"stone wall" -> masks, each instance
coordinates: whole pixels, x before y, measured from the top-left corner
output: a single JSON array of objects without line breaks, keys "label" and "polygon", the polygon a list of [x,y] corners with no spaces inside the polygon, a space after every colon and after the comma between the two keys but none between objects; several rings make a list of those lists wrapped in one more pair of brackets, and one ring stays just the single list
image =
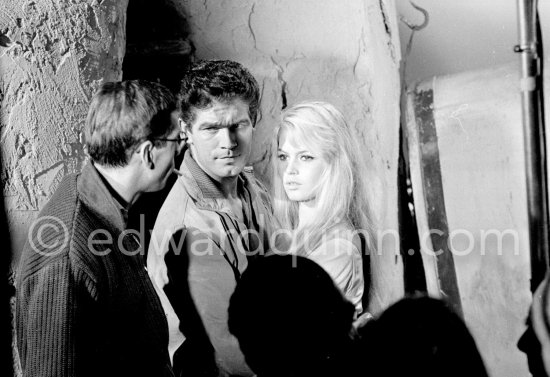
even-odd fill
[{"label": "stone wall", "polygon": [[387,232],[381,239],[380,254],[373,259],[375,291],[380,294],[376,299],[378,306],[385,306],[403,294],[402,266],[397,238],[397,168],[399,141],[399,65],[401,56],[394,0],[347,0],[344,7],[342,0],[293,0],[271,1],[245,0],[226,1],[200,0],[171,0],[181,15],[187,19],[191,40],[195,48],[195,57],[201,59],[229,59],[239,61],[251,70],[262,86],[262,115],[255,134],[256,140],[252,158],[257,175],[269,185],[271,172],[270,165],[273,130],[278,121],[282,107],[303,100],[317,99],[331,102],[342,110],[360,138],[365,162],[369,169],[373,205],[379,221],[380,229]]},{"label": "stone wall", "polygon": [[89,0],[85,1],[27,0],[1,0],[0,5],[0,129],[3,165],[1,171],[1,177],[15,259],[17,263],[30,224],[66,174],[80,170],[84,157],[82,146],[80,142],[82,128],[91,96],[103,80],[121,79],[121,68],[125,50],[125,32],[127,0]]}]

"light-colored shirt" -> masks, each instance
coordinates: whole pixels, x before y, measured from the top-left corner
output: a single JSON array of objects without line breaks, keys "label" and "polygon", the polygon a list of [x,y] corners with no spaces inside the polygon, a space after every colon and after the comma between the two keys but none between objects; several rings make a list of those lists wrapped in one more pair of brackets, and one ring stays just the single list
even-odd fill
[{"label": "light-colored shirt", "polygon": [[364,280],[360,238],[356,233],[351,225],[347,223],[339,223],[326,233],[321,240],[321,245],[306,256],[321,266],[332,278],[336,285],[347,299],[354,304],[356,311],[356,316],[362,312],[362,299],[364,291]]}]

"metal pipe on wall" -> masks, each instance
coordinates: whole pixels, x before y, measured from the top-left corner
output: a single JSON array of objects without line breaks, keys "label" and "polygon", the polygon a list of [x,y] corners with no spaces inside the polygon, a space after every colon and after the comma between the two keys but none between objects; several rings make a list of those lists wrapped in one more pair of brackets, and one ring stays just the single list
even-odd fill
[{"label": "metal pipe on wall", "polygon": [[519,45],[515,46],[515,51],[521,54],[521,71],[520,86],[521,92],[524,135],[527,192],[531,265],[531,291],[533,292],[544,277],[548,268],[549,259],[548,254],[549,245],[548,236],[548,212],[546,162],[546,149],[544,123],[542,115],[541,86],[542,80],[537,80],[541,77],[539,56],[537,46],[542,41],[537,41],[536,28],[537,0],[518,0]]}]

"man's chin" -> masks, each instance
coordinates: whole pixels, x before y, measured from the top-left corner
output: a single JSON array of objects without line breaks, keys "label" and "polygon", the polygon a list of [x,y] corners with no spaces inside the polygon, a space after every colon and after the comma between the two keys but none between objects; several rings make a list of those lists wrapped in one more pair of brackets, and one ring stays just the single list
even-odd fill
[{"label": "man's chin", "polygon": [[219,176],[226,179],[235,178],[241,173],[243,169],[242,168],[240,169],[234,168],[236,169],[228,169],[221,172],[220,172]]},{"label": "man's chin", "polygon": [[219,169],[219,176],[225,178],[229,178],[238,176],[244,169],[244,164],[240,164],[238,165],[230,164],[232,165],[227,165]]}]

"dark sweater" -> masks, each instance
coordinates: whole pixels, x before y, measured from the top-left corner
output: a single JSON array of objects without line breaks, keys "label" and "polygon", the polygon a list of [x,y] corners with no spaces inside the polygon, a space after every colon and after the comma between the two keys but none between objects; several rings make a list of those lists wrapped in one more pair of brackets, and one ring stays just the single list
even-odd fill
[{"label": "dark sweater", "polygon": [[141,256],[137,240],[130,235],[122,236],[127,222],[120,204],[113,198],[93,164],[87,164],[80,175],[68,175],[31,227],[23,253],[17,283],[17,301],[16,312],[18,347],[24,376],[173,376],[167,349],[168,339],[167,324],[161,304],[150,281]]}]

